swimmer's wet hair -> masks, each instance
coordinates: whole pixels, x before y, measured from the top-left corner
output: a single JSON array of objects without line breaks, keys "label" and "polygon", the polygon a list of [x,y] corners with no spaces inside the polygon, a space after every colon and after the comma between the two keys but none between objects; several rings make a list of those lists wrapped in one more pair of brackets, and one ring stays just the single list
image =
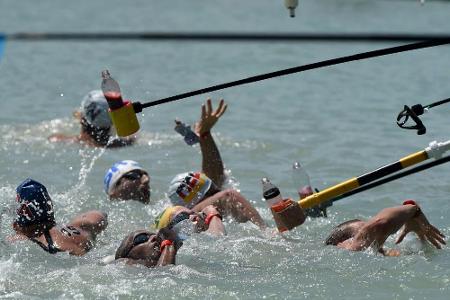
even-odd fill
[{"label": "swimmer's wet hair", "polygon": [[356,232],[355,233],[355,228],[351,226],[350,225],[357,222],[361,222],[361,220],[359,219],[353,219],[340,224],[334,228],[330,234],[326,239],[325,242],[326,245],[333,245],[335,246],[341,242],[342,242],[354,236]]}]

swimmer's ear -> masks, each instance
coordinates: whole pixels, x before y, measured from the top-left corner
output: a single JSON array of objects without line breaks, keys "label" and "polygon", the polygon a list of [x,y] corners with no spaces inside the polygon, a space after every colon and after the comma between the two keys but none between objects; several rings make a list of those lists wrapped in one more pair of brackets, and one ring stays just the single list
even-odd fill
[{"label": "swimmer's ear", "polygon": [[73,117],[78,120],[81,120],[82,114],[81,116],[81,112],[77,110],[78,111],[74,111],[73,113]]}]

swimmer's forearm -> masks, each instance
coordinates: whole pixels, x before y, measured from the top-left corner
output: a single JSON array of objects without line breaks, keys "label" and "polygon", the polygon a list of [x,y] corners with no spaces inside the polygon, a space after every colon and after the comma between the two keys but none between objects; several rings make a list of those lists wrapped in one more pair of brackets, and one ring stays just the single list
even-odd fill
[{"label": "swimmer's forearm", "polygon": [[200,139],[200,146],[202,154],[202,170],[220,189],[223,184],[225,179],[223,162],[219,151],[213,138],[210,132],[201,134]]},{"label": "swimmer's forearm", "polygon": [[251,222],[258,226],[261,230],[263,230],[267,227],[264,221],[257,210],[256,209],[251,203],[247,201],[243,195],[237,192],[236,192],[232,194],[238,201],[242,207],[243,209],[241,210],[243,215],[248,218]]},{"label": "swimmer's forearm", "polygon": [[226,235],[225,228],[221,219],[219,216],[215,216],[210,221],[208,229],[205,231],[213,235],[217,236]]},{"label": "swimmer's forearm", "polygon": [[175,264],[176,250],[174,245],[171,245],[164,247],[164,249],[163,249],[160,257],[156,265],[157,266],[164,266],[170,264]]},{"label": "swimmer's forearm", "polygon": [[417,210],[417,206],[407,205],[403,205],[401,206],[393,207],[384,209],[369,220],[356,236],[355,239],[362,245],[368,246],[374,242],[381,248],[388,236],[396,232],[408,221],[415,216]]},{"label": "swimmer's forearm", "polygon": [[381,211],[368,222],[371,223],[375,223],[378,225],[374,228],[387,234],[392,234],[398,231],[404,224],[415,216],[417,211],[417,207],[413,205],[401,205],[403,206],[398,206],[384,209]]}]

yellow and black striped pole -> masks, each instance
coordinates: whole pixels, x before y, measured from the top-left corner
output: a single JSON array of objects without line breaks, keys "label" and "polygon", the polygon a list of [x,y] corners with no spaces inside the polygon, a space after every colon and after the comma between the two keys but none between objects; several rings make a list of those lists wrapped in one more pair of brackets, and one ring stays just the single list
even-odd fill
[{"label": "yellow and black striped pole", "polygon": [[426,149],[404,157],[397,161],[379,168],[371,172],[350,179],[328,188],[298,201],[298,202],[303,209],[313,207],[326,201],[337,197],[343,194],[351,191],[359,187],[401,170],[422,162],[430,158],[440,158],[445,151],[450,150],[450,140],[442,143],[432,142]]}]

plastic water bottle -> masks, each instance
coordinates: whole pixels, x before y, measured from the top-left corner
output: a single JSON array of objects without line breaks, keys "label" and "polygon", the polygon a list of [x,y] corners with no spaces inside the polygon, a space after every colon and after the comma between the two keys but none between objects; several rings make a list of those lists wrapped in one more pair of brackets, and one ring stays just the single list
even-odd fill
[{"label": "plastic water bottle", "polygon": [[299,162],[294,162],[293,167],[293,174],[292,178],[294,183],[297,187],[298,194],[300,198],[301,199],[302,199],[314,193],[310,183],[310,179],[305,169],[301,166]]},{"label": "plastic water bottle", "polygon": [[192,131],[191,126],[184,123],[178,120],[175,120],[176,124],[174,130],[184,137],[184,142],[185,140],[186,144],[191,145],[191,146],[199,142],[199,137]]},{"label": "plastic water bottle", "polygon": [[108,105],[111,110],[115,110],[120,108],[124,106],[125,104],[123,101],[119,85],[110,75],[109,71],[108,70],[104,70],[103,72],[102,70],[102,79],[101,88],[106,99],[108,103]]},{"label": "plastic water bottle", "polygon": [[298,5],[298,0],[286,0],[284,1],[285,7],[289,10],[290,14],[290,17],[295,17],[295,10]]},{"label": "plastic water bottle", "polygon": [[279,202],[283,201],[280,191],[276,186],[272,184],[268,178],[262,178],[263,196],[265,200],[268,207],[270,208],[274,205],[279,203]]}]

